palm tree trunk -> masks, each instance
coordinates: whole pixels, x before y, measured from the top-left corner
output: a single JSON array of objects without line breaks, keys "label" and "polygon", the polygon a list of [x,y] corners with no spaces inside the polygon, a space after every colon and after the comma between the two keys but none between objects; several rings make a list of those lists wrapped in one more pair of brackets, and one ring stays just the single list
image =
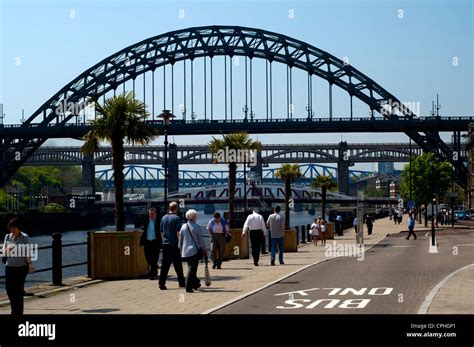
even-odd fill
[{"label": "palm tree trunk", "polygon": [[285,180],[285,229],[290,229],[290,210],[289,201],[291,197],[291,183],[289,179]]},{"label": "palm tree trunk", "polygon": [[124,168],[124,149],[123,136],[118,134],[112,138],[112,165],[114,173],[115,199],[116,221],[116,231],[125,231],[124,199],[124,176],[123,172]]},{"label": "palm tree trunk", "polygon": [[327,189],[324,187],[321,188],[321,192],[322,214],[322,219],[325,220],[325,216],[326,202]]},{"label": "palm tree trunk", "polygon": [[237,167],[236,163],[232,162],[230,163],[229,164],[229,173],[228,190],[228,194],[229,216],[229,223],[231,227],[235,227],[233,220],[234,214],[234,203],[236,184],[236,171]]}]

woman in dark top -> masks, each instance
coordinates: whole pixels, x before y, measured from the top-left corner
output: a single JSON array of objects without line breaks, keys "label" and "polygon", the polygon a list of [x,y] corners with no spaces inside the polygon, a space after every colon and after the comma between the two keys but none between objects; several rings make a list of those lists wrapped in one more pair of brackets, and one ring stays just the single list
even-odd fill
[{"label": "woman in dark top", "polygon": [[35,271],[34,267],[32,266],[31,255],[29,246],[19,246],[22,245],[30,245],[29,236],[21,231],[21,224],[17,218],[13,218],[7,225],[9,232],[5,237],[3,245],[3,256],[6,257],[5,280],[6,289],[11,305],[11,314],[15,316],[19,316],[23,314],[24,304],[23,298],[24,294],[24,285],[27,274]]}]

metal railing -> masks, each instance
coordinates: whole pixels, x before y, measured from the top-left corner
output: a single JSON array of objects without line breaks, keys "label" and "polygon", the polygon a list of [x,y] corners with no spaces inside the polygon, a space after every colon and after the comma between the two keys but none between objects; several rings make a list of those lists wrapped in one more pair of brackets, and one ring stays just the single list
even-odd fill
[{"label": "metal railing", "polygon": [[[90,263],[88,261],[84,262],[75,263],[64,265],[62,263],[62,248],[77,246],[88,245],[89,248],[89,242],[81,242],[66,244],[62,245],[62,234],[58,233],[52,233],[52,246],[44,246],[38,247],[38,252],[39,250],[52,249],[52,266],[35,270],[35,273],[38,273],[52,271],[52,284],[58,286],[62,286],[62,270],[65,268],[75,267],[78,266],[87,265]],[[5,275],[2,275],[0,279],[5,279]],[[88,250],[88,259],[89,257],[89,250]]]}]

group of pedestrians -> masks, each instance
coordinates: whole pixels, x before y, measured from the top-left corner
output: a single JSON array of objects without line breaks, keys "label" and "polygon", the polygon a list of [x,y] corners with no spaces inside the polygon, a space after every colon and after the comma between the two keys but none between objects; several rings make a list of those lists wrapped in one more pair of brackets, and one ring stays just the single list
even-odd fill
[{"label": "group of pedestrians", "polygon": [[[161,290],[167,290],[166,284],[169,271],[172,264],[177,275],[179,287],[185,288],[190,294],[202,286],[197,276],[199,262],[204,256],[207,262],[208,253],[206,244],[201,226],[197,223],[198,217],[197,210],[191,209],[185,213],[186,222],[183,224],[178,214],[178,205],[175,201],[169,205],[169,212],[161,220],[158,226],[156,208],[150,208],[148,221],[143,226],[143,232],[140,243],[144,248],[145,257],[149,267],[149,280],[155,280],[158,276],[158,259],[162,249],[162,264],[158,281],[158,285]],[[229,230],[226,220],[221,218],[219,213],[215,213],[213,218],[209,222],[207,226],[212,242],[212,259],[214,264],[213,268],[220,268],[224,257],[226,236]],[[184,277],[182,261],[187,262],[188,270],[186,278]]]},{"label": "group of pedestrians", "polygon": [[[143,226],[143,233],[140,240],[140,245],[144,247],[145,258],[149,266],[149,280],[157,280],[160,290],[167,290],[166,283],[170,267],[173,265],[178,278],[179,287],[185,288],[187,292],[193,292],[201,286],[200,281],[197,277],[197,271],[200,260],[205,257],[206,262],[208,257],[207,249],[202,228],[197,222],[198,216],[197,211],[193,209],[187,211],[185,215],[186,223],[182,224],[181,219],[177,214],[179,205],[173,201],[169,206],[169,211],[158,223],[157,219],[157,212],[155,208],[150,208],[147,222]],[[259,266],[260,253],[269,229],[271,241],[271,256],[270,265],[274,266],[277,251],[279,263],[284,264],[283,254],[284,244],[284,232],[285,226],[284,217],[280,216],[281,206],[276,206],[266,222],[258,210],[254,210],[247,218],[244,224],[242,232],[244,238],[248,232],[250,240],[254,265]],[[207,224],[206,228],[210,236],[212,246],[211,259],[213,263],[213,269],[221,269],[224,258],[226,242],[231,238],[229,234],[229,224],[217,211]],[[160,273],[158,278],[158,260],[161,249],[162,251],[162,263]],[[185,279],[182,264],[184,260],[188,266],[188,272]]]},{"label": "group of pedestrians", "polygon": [[285,222],[284,217],[279,214],[281,210],[280,206],[275,206],[272,214],[268,218],[266,224],[262,215],[260,215],[258,210],[254,209],[252,213],[247,218],[244,224],[242,232],[242,237],[245,237],[247,232],[249,233],[250,242],[251,244],[253,261],[255,266],[259,266],[259,262],[261,250],[265,242],[265,237],[267,234],[267,228],[269,228],[271,244],[271,254],[270,265],[274,267],[277,250],[278,252],[279,262],[282,266],[284,262],[283,256],[284,252],[284,236]]},{"label": "group of pedestrians", "polygon": [[321,241],[321,246],[325,246],[326,242],[326,229],[327,231],[326,222],[320,217],[314,219],[312,224],[310,228],[311,230],[311,234],[314,247],[315,246],[317,246],[318,240],[319,238]]}]

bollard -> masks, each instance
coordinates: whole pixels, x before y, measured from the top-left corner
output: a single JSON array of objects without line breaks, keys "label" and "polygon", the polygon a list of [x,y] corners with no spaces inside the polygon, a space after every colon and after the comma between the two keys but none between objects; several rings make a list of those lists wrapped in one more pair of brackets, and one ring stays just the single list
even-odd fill
[{"label": "bollard", "polygon": [[308,242],[311,242],[312,241],[311,226],[310,224],[307,224],[306,227],[307,228]]},{"label": "bollard", "polygon": [[92,277],[91,268],[91,232],[93,231],[88,231],[87,234],[87,275],[90,279]]},{"label": "bollard", "polygon": [[53,285],[60,286],[62,285],[62,233],[53,233],[52,236],[53,239],[52,244],[52,281]]},{"label": "bollard", "polygon": [[294,229],[296,230],[297,240],[297,244],[299,244],[299,226],[295,226]]},{"label": "bollard", "polygon": [[302,241],[302,243],[306,243],[306,232],[305,227],[303,224],[301,227]]}]

